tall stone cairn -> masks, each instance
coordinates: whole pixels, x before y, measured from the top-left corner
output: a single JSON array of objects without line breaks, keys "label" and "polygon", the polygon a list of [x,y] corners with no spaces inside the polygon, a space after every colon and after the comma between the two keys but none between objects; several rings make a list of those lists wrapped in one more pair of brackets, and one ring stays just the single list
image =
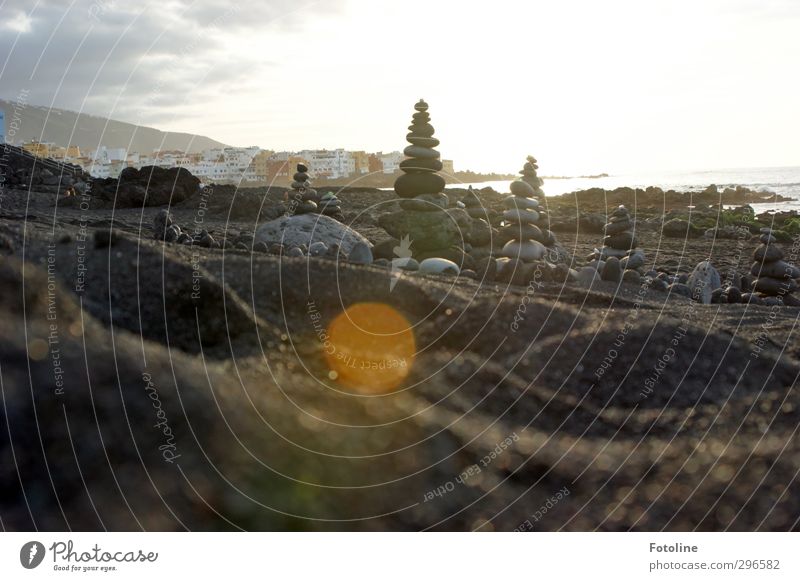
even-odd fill
[{"label": "tall stone cairn", "polygon": [[631,217],[630,212],[624,205],[620,205],[612,213],[609,221],[604,227],[605,235],[602,248],[596,249],[590,259],[605,260],[612,257],[620,259],[621,267],[628,270],[640,268],[644,265],[645,259],[644,251],[638,247],[638,241],[635,235],[635,222]]},{"label": "tall stone cairn", "polygon": [[434,149],[440,141],[433,137],[434,129],[430,122],[427,103],[422,99],[414,106],[415,110],[406,138],[410,145],[403,150],[407,158],[399,164],[403,174],[396,179],[394,189],[400,200],[401,211],[382,215],[378,223],[392,236],[398,239],[408,239],[415,257],[423,253],[428,256],[439,251],[451,251],[453,246],[461,246],[463,235],[454,217],[447,212],[448,198],[443,192],[445,181],[437,172],[443,168],[439,152]]},{"label": "tall stone cairn", "polygon": [[507,241],[500,254],[509,258],[516,258],[526,261],[539,260],[545,257],[548,248],[556,247],[557,243],[552,232],[540,223],[546,214],[543,204],[544,200],[544,193],[541,188],[543,181],[537,174],[538,166],[535,158],[530,155],[520,173],[522,177],[511,182],[510,187],[511,195],[504,200],[503,227],[501,234]]},{"label": "tall stone cairn", "polygon": [[293,177],[291,185],[291,189],[288,193],[289,207],[289,212],[296,215],[315,212],[317,211],[317,191],[311,187],[308,171],[308,167],[301,163],[296,165],[296,172]]}]

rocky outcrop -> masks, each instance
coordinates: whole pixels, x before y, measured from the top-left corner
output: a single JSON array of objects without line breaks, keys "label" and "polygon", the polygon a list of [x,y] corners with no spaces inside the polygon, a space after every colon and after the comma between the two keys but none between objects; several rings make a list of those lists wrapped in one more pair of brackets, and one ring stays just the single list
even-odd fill
[{"label": "rocky outcrop", "polygon": [[200,190],[200,180],[184,168],[171,168],[167,169],[154,166],[146,166],[140,169],[130,167],[123,170],[118,179],[110,178],[95,180],[92,190],[92,195],[114,203],[116,208],[134,207],[172,205],[181,202],[191,197]]},{"label": "rocky outcrop", "polygon": [[91,178],[83,169],[75,165],[62,163],[49,159],[37,157],[21,148],[5,144],[0,146],[0,186],[8,188],[31,190],[43,193],[62,194],[71,187],[83,191]]}]

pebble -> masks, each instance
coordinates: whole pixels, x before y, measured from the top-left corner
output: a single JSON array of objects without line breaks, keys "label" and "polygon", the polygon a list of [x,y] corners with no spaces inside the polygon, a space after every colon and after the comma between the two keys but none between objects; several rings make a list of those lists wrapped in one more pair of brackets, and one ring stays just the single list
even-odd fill
[{"label": "pebble", "polygon": [[327,253],[328,249],[327,245],[324,242],[318,241],[312,243],[309,248],[309,255],[315,257],[323,256]]},{"label": "pebble", "polygon": [[363,264],[371,264],[373,261],[373,256],[370,248],[365,242],[358,242],[353,247],[348,256],[348,261],[352,263]]},{"label": "pebble", "polygon": [[618,283],[621,279],[622,275],[622,270],[619,259],[615,257],[609,257],[606,262],[602,272],[602,280]]},{"label": "pebble", "polygon": [[419,265],[419,272],[431,274],[451,274],[458,275],[460,271],[458,266],[452,261],[442,258],[438,258],[437,257],[424,259]]}]

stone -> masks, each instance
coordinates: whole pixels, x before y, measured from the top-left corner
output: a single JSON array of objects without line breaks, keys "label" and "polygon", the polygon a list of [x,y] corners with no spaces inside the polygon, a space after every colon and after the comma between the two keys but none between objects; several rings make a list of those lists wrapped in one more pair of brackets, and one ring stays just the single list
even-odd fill
[{"label": "stone", "polygon": [[771,244],[777,242],[777,240],[773,235],[769,234],[763,234],[759,237],[759,241],[763,243],[764,244]]},{"label": "stone", "polygon": [[350,250],[348,253],[348,261],[352,263],[363,264],[371,264],[373,261],[373,257],[370,246],[367,242],[357,242]]},{"label": "stone", "polygon": [[507,210],[502,213],[503,220],[511,223],[534,224],[539,220],[539,213],[534,210]]},{"label": "stone", "polygon": [[752,290],[768,295],[774,295],[790,293],[798,290],[798,285],[796,281],[792,279],[778,279],[766,277],[760,277],[753,284]]},{"label": "stone", "polygon": [[440,154],[438,151],[431,149],[415,145],[408,145],[403,151],[404,155],[412,158],[423,159],[440,159]]},{"label": "stone", "polygon": [[526,286],[528,283],[532,274],[531,265],[527,265],[523,261],[513,258],[505,258],[497,261],[497,268],[496,281],[502,283],[520,286]]},{"label": "stone", "polygon": [[529,210],[527,209],[535,210],[539,207],[539,203],[536,199],[513,196],[508,196],[503,201],[505,208],[512,210]]},{"label": "stone", "polygon": [[424,147],[431,148],[438,146],[440,142],[437,138],[422,136],[417,136],[410,132],[407,136],[407,141],[413,145]]},{"label": "stone", "polygon": [[297,247],[292,247],[285,255],[289,257],[304,257],[304,253],[301,248]]},{"label": "stone", "polygon": [[591,267],[583,267],[578,271],[577,278],[577,284],[583,287],[590,287],[601,280],[601,277],[596,269]]},{"label": "stone", "polygon": [[349,255],[355,245],[360,242],[369,245],[368,240],[356,231],[330,217],[323,215],[302,214],[304,215],[285,216],[265,223],[257,228],[254,238],[255,242],[263,242],[269,246],[273,244],[282,244],[288,247],[306,245],[307,248],[316,241],[324,242],[328,247],[332,244],[338,244],[344,253]]},{"label": "stone", "polygon": [[180,228],[175,224],[171,224],[166,230],[164,237],[164,242],[176,242],[180,236],[181,232]]},{"label": "stone", "polygon": [[533,187],[527,183],[521,180],[513,180],[510,185],[510,193],[514,196],[525,198],[532,196],[536,193]]},{"label": "stone", "polygon": [[513,238],[510,239],[523,240],[532,239],[540,242],[544,244],[549,241],[549,236],[545,235],[539,227],[533,224],[526,224],[514,223],[509,225],[504,231]]},{"label": "stone", "polygon": [[443,169],[443,163],[438,159],[429,159],[411,158],[403,161],[399,164],[399,168],[403,171],[431,172],[440,171]]},{"label": "stone", "polygon": [[265,253],[269,253],[269,249],[266,243],[262,242],[259,242],[254,245],[253,250],[256,252]]},{"label": "stone", "polygon": [[789,278],[793,279],[800,278],[800,269],[789,264],[782,260],[772,262],[768,262],[764,263],[758,262],[753,263],[750,271],[753,276],[758,277],[767,277],[779,279]]},{"label": "stone", "polygon": [[435,173],[407,173],[397,178],[394,184],[394,190],[399,197],[406,198],[412,198],[424,194],[434,194],[439,193],[445,188],[445,181],[443,177]]},{"label": "stone", "polygon": [[619,259],[615,257],[609,257],[604,266],[601,276],[602,280],[618,283],[622,277],[622,270]]},{"label": "stone", "polygon": [[604,245],[617,249],[624,250],[628,250],[635,247],[637,244],[637,240],[631,232],[626,231],[614,235],[606,236],[604,239]]},{"label": "stone", "polygon": [[662,234],[667,237],[680,238],[695,238],[702,237],[704,233],[703,229],[697,227],[682,219],[674,218],[665,223],[662,228]]},{"label": "stone", "polygon": [[726,302],[730,304],[736,304],[741,302],[742,292],[738,287],[734,286],[730,286],[723,290],[726,297]]},{"label": "stone", "polygon": [[319,241],[309,244],[309,255],[315,257],[323,256],[327,253],[328,247],[324,242]]},{"label": "stone", "polygon": [[547,248],[542,244],[534,240],[526,240],[520,241],[512,240],[505,244],[501,252],[502,256],[510,258],[518,258],[526,262],[543,259],[547,253]]},{"label": "stone", "polygon": [[704,304],[710,304],[712,292],[721,287],[721,279],[717,270],[713,267],[709,261],[701,261],[695,268],[689,276],[686,283],[691,291],[691,295],[693,299]]},{"label": "stone", "polygon": [[298,163],[296,167],[297,172],[308,173],[309,169],[306,165],[302,163]]},{"label": "stone", "polygon": [[448,197],[442,193],[436,194],[424,194],[408,199],[404,199],[399,202],[401,208],[410,211],[436,211],[448,208],[449,201]]},{"label": "stone", "polygon": [[398,269],[406,271],[419,271],[420,265],[418,261],[411,257],[404,257],[402,258],[395,258],[391,260],[392,269]]},{"label": "stone", "polygon": [[655,278],[650,280],[648,287],[654,290],[663,292],[667,290],[669,286],[667,282],[659,278]]},{"label": "stone", "polygon": [[393,238],[389,238],[375,244],[372,248],[373,258],[378,259],[383,258],[391,260],[398,256],[395,249],[400,250],[400,240]]},{"label": "stone", "polygon": [[763,244],[756,248],[753,253],[753,261],[769,263],[782,260],[784,257],[783,251],[777,246],[773,244],[767,245]]},{"label": "stone", "polygon": [[[688,285],[677,282],[674,282],[667,287],[668,292],[676,295],[683,296],[688,298],[692,298],[692,289]],[[710,304],[711,296],[709,291],[708,303],[705,304]]]},{"label": "stone", "polygon": [[496,279],[497,271],[497,264],[496,259],[489,257],[484,259],[477,261],[475,270],[479,279],[491,282]]},{"label": "stone", "polygon": [[622,277],[623,282],[630,284],[641,285],[642,281],[641,275],[635,270],[624,270]]},{"label": "stone", "polygon": [[419,263],[419,272],[430,274],[449,274],[458,275],[460,271],[458,266],[452,261],[442,258],[428,258]]},{"label": "stone", "polygon": [[443,211],[431,212],[415,212],[401,211],[381,215],[378,220],[379,225],[391,236],[397,239],[408,237],[415,252],[447,248],[461,242],[461,231],[455,219],[449,214]]},{"label": "stone", "polygon": [[723,288],[718,288],[713,291],[711,297],[711,304],[726,304],[728,301],[728,296]]},{"label": "stone", "polygon": [[154,216],[153,225],[154,238],[158,240],[164,240],[165,238],[167,229],[173,224],[173,219],[168,209],[162,209]]},{"label": "stone", "polygon": [[621,265],[624,270],[637,269],[643,267],[645,264],[645,256],[643,252],[638,250],[632,252],[625,257],[621,259]]},{"label": "stone", "polygon": [[184,168],[165,168],[154,166],[146,166],[141,168],[127,167],[121,171],[118,178],[92,179],[92,196],[101,199],[113,202],[116,208],[137,208],[145,206],[158,206],[173,205],[188,199],[199,192],[201,183],[199,179]]},{"label": "stone", "polygon": [[631,229],[633,225],[631,221],[627,220],[617,222],[611,222],[605,225],[604,230],[605,234],[609,236],[621,233]]}]

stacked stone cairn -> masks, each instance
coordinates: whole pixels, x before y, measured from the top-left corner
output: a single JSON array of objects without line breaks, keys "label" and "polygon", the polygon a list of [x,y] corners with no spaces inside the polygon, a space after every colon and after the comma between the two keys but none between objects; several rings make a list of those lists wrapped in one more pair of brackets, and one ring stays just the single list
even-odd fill
[{"label": "stacked stone cairn", "polygon": [[474,219],[482,219],[486,220],[489,214],[487,208],[484,207],[481,201],[471,186],[469,186],[468,191],[461,200],[468,215]]},{"label": "stacked stone cairn", "polygon": [[[631,219],[630,212],[623,204],[612,212],[609,222],[604,227],[605,234],[602,249],[595,249],[589,260],[605,261],[607,267],[611,263],[611,272],[608,277],[603,272],[603,279],[617,281],[624,270],[637,270],[645,265],[645,256],[643,250],[638,247],[638,241],[635,235],[635,222]],[[620,275],[615,275],[618,270]]]},{"label": "stacked stone cairn", "polygon": [[790,295],[800,287],[795,279],[800,278],[800,269],[784,261],[784,253],[779,247],[775,245],[776,239],[769,228],[761,229],[760,244],[753,252],[753,263],[751,267],[751,274],[756,277],[752,284],[752,290],[758,293],[761,298],[774,297],[780,298],[785,305],[796,306],[800,305],[800,300]]},{"label": "stacked stone cairn", "polygon": [[439,152],[434,149],[440,141],[433,137],[434,129],[430,123],[428,104],[422,99],[415,106],[415,112],[406,138],[410,145],[403,150],[407,157],[399,166],[403,174],[395,180],[394,189],[399,198],[401,211],[382,215],[378,223],[396,240],[408,239],[415,258],[452,257],[463,257],[463,233],[455,215],[448,214],[448,198],[443,192],[445,181],[437,172],[443,168]]},{"label": "stacked stone cairn", "polygon": [[317,200],[317,192],[311,186],[308,173],[308,167],[301,163],[296,165],[296,172],[293,177],[293,181],[291,184],[291,189],[288,193],[290,214],[299,215],[309,213],[313,213],[318,211]]},{"label": "stacked stone cairn", "polygon": [[546,215],[543,206],[544,193],[541,188],[543,181],[537,174],[538,166],[535,159],[530,155],[520,173],[523,177],[510,183],[511,195],[504,200],[505,210],[503,214],[503,227],[501,235],[508,240],[500,252],[503,257],[520,259],[526,262],[545,258],[548,248],[555,247],[557,243],[554,235],[548,228],[543,230],[537,225]]},{"label": "stacked stone cairn", "polygon": [[321,196],[317,204],[319,213],[329,216],[340,221],[343,221],[343,215],[341,209],[341,202],[333,192],[327,192]]}]

